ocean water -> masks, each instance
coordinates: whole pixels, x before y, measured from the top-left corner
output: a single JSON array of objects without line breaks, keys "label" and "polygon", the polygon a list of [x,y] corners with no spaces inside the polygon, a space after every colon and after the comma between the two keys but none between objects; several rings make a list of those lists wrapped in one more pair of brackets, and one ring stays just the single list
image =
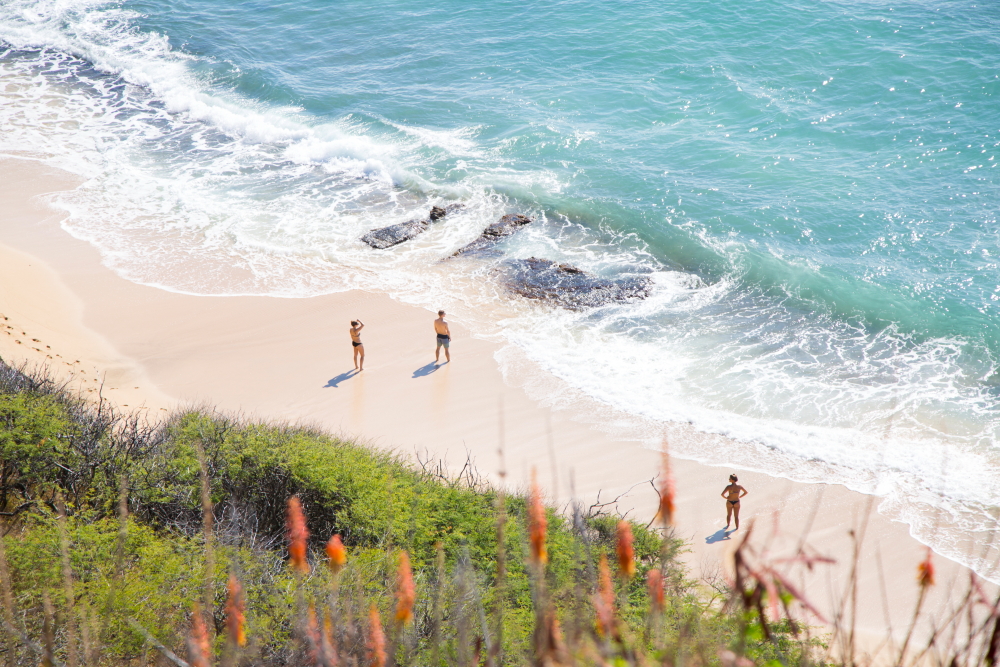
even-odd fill
[{"label": "ocean water", "polygon": [[[913,535],[1000,583],[993,537],[1000,515],[1000,239],[996,213],[1000,204],[1000,4],[950,0],[514,2],[211,2],[207,0],[0,0],[0,153],[27,154],[85,177],[85,184],[53,202],[70,212],[65,229],[99,248],[107,264],[129,280],[189,293],[305,296],[354,288],[386,292],[411,303],[444,308],[481,335],[503,342],[567,388],[645,423],[683,423],[732,439],[709,453],[681,443],[674,453],[800,479],[834,481],[882,498],[882,510],[910,524]],[[649,300],[578,313],[506,297],[490,276],[496,260],[439,261],[505,212],[527,212],[537,222],[502,245],[506,256],[555,258],[607,276],[648,274],[656,286]],[[456,201],[467,207],[417,239],[384,252],[356,241],[366,230],[423,215],[430,205]]]}]

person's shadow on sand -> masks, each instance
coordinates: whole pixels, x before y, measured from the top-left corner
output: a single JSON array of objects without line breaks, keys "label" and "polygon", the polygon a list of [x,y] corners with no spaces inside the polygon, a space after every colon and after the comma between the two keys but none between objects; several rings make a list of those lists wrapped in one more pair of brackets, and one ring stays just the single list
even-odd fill
[{"label": "person's shadow on sand", "polygon": [[705,538],[705,542],[708,544],[713,544],[722,541],[731,539],[730,532],[725,529],[720,529],[713,534]]},{"label": "person's shadow on sand", "polygon": [[323,388],[337,388],[340,383],[352,378],[360,372],[356,369],[352,369],[348,371],[331,378]]},{"label": "person's shadow on sand", "polygon": [[414,379],[427,376],[434,372],[445,364],[439,364],[436,362],[431,362],[417,369],[413,372],[412,379]]}]

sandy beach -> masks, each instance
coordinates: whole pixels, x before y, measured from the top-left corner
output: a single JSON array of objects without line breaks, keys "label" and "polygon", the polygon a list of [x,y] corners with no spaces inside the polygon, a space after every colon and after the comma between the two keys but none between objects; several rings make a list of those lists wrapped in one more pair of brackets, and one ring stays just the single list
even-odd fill
[{"label": "sandy beach", "polygon": [[[613,411],[567,392],[557,406],[539,401],[533,383],[551,381],[525,361],[507,365],[524,371],[505,379],[496,357],[517,353],[477,337],[453,320],[452,363],[434,365],[433,313],[380,295],[355,291],[304,299],[257,297],[198,297],[126,282],[104,266],[93,247],[68,235],[58,226],[63,214],[46,206],[44,194],[76,187],[75,178],[26,158],[0,158],[0,301],[6,335],[0,335],[0,354],[6,361],[44,364],[88,393],[98,392],[121,406],[161,415],[176,407],[208,405],[270,419],[317,425],[426,462],[445,461],[455,471],[469,458],[479,472],[493,479],[504,469],[509,483],[522,488],[535,470],[551,501],[562,506],[574,496],[587,505],[617,499],[617,509],[641,520],[651,519],[658,498],[649,482],[658,473],[661,457],[648,443],[656,434],[623,438]],[[891,632],[899,639],[910,620],[918,591],[915,575],[926,548],[910,536],[907,526],[877,513],[878,500],[835,485],[796,483],[753,472],[714,466],[673,457],[678,513],[676,530],[691,546],[686,558],[695,577],[721,573],[727,553],[750,524],[775,556],[790,554],[803,538],[816,552],[837,558],[838,564],[817,571],[805,582],[811,598],[820,609],[831,609],[845,597],[853,556],[852,531],[864,537],[858,559],[858,626],[868,646],[875,646]],[[943,613],[968,576],[966,568],[938,556],[938,582],[926,607]],[[743,503],[742,530],[731,537],[724,533],[724,506],[720,494],[731,471],[751,493]],[[354,373],[348,331],[350,318],[364,320],[365,371]],[[669,438],[704,438],[708,450],[710,437],[672,425]]]}]

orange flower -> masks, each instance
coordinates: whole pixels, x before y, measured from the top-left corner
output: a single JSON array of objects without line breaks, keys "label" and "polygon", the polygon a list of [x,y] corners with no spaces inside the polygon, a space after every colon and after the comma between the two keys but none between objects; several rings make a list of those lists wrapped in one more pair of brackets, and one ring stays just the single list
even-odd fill
[{"label": "orange flower", "polygon": [[660,497],[657,518],[665,527],[673,525],[675,508],[675,487],[670,465],[669,455],[666,450],[667,444],[665,440],[662,462],[661,478],[658,491]]},{"label": "orange flower", "polygon": [[614,630],[614,594],[609,566],[606,557],[602,554],[599,564],[599,575],[598,590],[594,597],[594,603],[597,614],[598,630],[603,636],[609,636]]},{"label": "orange flower", "polygon": [[246,639],[244,627],[245,618],[244,614],[245,608],[242,585],[234,575],[230,575],[228,583],[228,595],[226,607],[226,625],[230,641],[240,646],[246,646]]},{"label": "orange flower", "polygon": [[372,605],[369,615],[369,626],[368,649],[369,667],[385,667],[387,662],[386,643],[386,639],[382,627],[380,616],[377,607]]},{"label": "orange flower", "polygon": [[334,534],[328,542],[325,548],[329,561],[329,566],[332,572],[335,576],[346,565],[347,559],[347,552],[339,534]]},{"label": "orange flower", "polygon": [[541,494],[533,474],[533,478],[528,507],[529,533],[529,539],[531,547],[531,561],[536,564],[543,564],[547,562],[546,536],[547,524],[545,509],[541,498]]},{"label": "orange flower", "polygon": [[664,609],[665,598],[664,583],[662,573],[659,569],[651,569],[647,574],[647,587],[653,609],[659,612]]},{"label": "orange flower", "polygon": [[935,569],[931,557],[931,549],[927,547],[927,552],[925,560],[918,565],[918,575],[917,577],[919,585],[923,588],[935,585]]},{"label": "orange flower", "polygon": [[622,520],[618,522],[617,531],[617,535],[616,552],[621,575],[630,578],[635,575],[636,568],[634,557],[633,536],[631,526],[627,521]]},{"label": "orange flower", "polygon": [[333,637],[333,625],[329,610],[324,614],[324,622],[323,633],[321,639],[321,649],[326,661],[325,665],[334,666],[338,663],[335,641]]},{"label": "orange flower", "polygon": [[192,616],[192,625],[190,634],[188,640],[188,645],[189,661],[192,667],[211,667],[211,646],[208,633],[200,607],[196,604],[193,609]]},{"label": "orange flower", "polygon": [[415,588],[408,554],[405,550],[400,553],[397,574],[396,603],[395,620],[402,625],[413,620],[413,608],[415,601]]},{"label": "orange flower", "polygon": [[308,532],[304,515],[300,501],[296,496],[292,496],[288,502],[286,525],[289,544],[288,550],[292,567],[299,572],[304,574],[309,572],[309,565],[306,559]]},{"label": "orange flower", "polygon": [[309,644],[310,661],[320,667],[323,665],[322,659],[321,640],[314,604],[311,601],[308,608],[306,633]]}]

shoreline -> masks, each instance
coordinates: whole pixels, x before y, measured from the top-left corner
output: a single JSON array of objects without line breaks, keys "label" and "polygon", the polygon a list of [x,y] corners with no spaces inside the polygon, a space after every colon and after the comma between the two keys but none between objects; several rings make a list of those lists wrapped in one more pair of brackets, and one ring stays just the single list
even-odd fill
[{"label": "shoreline", "polygon": [[[6,323],[79,364],[66,366],[65,377],[90,390],[96,382],[74,368],[105,372],[105,397],[127,408],[142,406],[156,412],[200,403],[269,419],[312,424],[409,455],[459,468],[468,456],[490,480],[503,468],[511,485],[525,486],[534,468],[552,503],[563,506],[573,491],[585,504],[617,498],[619,510],[644,519],[652,516],[657,498],[647,482],[658,473],[660,454],[621,434],[612,409],[593,403],[569,411],[537,397],[530,387],[543,373],[509,348],[476,338],[454,321],[453,363],[433,368],[432,313],[381,295],[355,291],[307,298],[191,296],[134,284],[107,270],[93,246],[68,236],[58,225],[64,215],[47,208],[38,196],[77,186],[75,178],[31,160],[4,158],[0,160],[0,249],[1,313],[10,318]],[[917,596],[914,573],[925,551],[906,526],[875,511],[880,499],[834,485],[801,483],[737,469],[741,483],[751,491],[742,519],[745,529],[756,516],[759,534],[774,530],[770,548],[776,555],[793,549],[804,531],[817,551],[839,557],[840,564],[808,583],[812,602],[824,610],[842,599],[853,546],[848,532],[868,526],[859,568],[860,630],[876,644],[890,624],[897,633],[906,625]],[[712,576],[720,572],[736,536],[721,536],[725,508],[718,495],[733,470],[675,457],[672,466],[677,485],[677,534],[692,545],[686,561],[694,577]],[[939,557],[939,585],[928,599],[929,608],[944,610],[949,603],[949,581],[967,577],[967,568]],[[347,327],[352,316],[366,321],[367,370],[353,375]],[[0,335],[0,357],[44,362],[49,355]],[[883,610],[881,583],[894,592],[891,609]],[[517,374],[505,378],[497,361],[507,369],[521,367]],[[571,395],[558,402],[572,404],[581,397]],[[814,506],[821,513],[815,524],[811,518]]]}]

